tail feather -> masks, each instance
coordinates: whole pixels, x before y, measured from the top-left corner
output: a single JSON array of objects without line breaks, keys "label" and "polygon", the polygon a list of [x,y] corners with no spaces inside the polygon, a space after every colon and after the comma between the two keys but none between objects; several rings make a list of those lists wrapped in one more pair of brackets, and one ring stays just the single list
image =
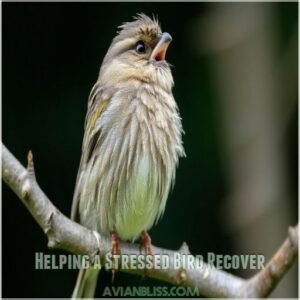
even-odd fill
[{"label": "tail feather", "polygon": [[96,288],[98,276],[100,270],[92,267],[91,267],[87,269],[81,269],[79,272],[77,279],[75,288],[72,295],[72,299],[85,298],[94,298],[94,296]]}]

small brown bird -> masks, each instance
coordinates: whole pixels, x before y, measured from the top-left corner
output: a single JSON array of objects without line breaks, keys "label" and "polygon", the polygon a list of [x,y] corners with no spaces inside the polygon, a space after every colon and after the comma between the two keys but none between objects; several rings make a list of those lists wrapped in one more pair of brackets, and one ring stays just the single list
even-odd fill
[{"label": "small brown bird", "polygon": [[[182,143],[182,126],[177,106],[172,94],[173,80],[169,64],[165,60],[166,51],[172,39],[170,34],[162,32],[157,20],[150,18],[143,14],[138,14],[134,21],[121,25],[118,34],[113,40],[102,64],[97,82],[92,89],[89,97],[81,159],[72,206],[72,219],[89,228],[105,235],[113,234],[114,239],[129,240],[133,241],[144,232],[144,238],[147,242],[146,231],[157,221],[164,211],[168,195],[175,178],[175,171],[179,156],[185,155]],[[98,270],[90,269],[80,271],[73,295],[74,298],[93,297],[96,286]],[[150,251],[150,247],[145,247],[146,251]]]}]

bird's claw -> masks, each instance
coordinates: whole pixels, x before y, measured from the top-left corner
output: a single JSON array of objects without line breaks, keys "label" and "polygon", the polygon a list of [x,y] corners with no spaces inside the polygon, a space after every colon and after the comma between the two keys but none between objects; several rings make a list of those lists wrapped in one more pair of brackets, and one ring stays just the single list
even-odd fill
[{"label": "bird's claw", "polygon": [[[142,232],[142,237],[140,247],[140,253],[144,247],[145,255],[148,256],[148,255],[152,257],[152,263],[153,261],[152,269],[148,270],[149,272],[153,271],[154,267],[154,260],[155,258],[153,252],[151,241],[151,239],[148,233],[144,230]],[[147,268],[145,274],[146,276],[147,274]]]},{"label": "bird's claw", "polygon": [[115,274],[117,270],[118,267],[117,264],[115,257],[116,255],[120,255],[121,253],[120,248],[120,244],[119,239],[116,233],[112,233],[111,238],[111,246],[112,264],[112,283],[114,280]]}]

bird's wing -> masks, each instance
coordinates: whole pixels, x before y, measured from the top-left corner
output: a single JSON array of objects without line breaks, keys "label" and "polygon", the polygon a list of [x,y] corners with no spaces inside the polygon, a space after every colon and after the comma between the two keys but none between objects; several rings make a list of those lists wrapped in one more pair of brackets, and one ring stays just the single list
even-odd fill
[{"label": "bird's wing", "polygon": [[85,121],[85,130],[83,142],[82,147],[82,154],[78,172],[76,182],[72,205],[71,214],[71,219],[75,221],[79,222],[78,208],[81,188],[81,179],[84,174],[87,164],[92,155],[96,145],[99,138],[101,128],[97,128],[96,122],[101,116],[106,109],[115,91],[115,88],[109,87],[104,88],[97,82],[92,89],[89,97],[88,104],[88,109]]}]

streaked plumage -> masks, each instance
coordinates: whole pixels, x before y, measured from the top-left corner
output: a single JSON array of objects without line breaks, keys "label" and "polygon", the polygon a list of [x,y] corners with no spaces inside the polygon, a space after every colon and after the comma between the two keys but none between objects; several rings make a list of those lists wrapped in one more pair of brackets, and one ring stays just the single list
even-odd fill
[{"label": "streaked plumage", "polygon": [[[118,35],[114,38],[101,67],[98,79],[91,92],[88,103],[88,109],[85,125],[85,132],[82,149],[82,156],[75,189],[72,211],[72,218],[89,228],[107,235],[115,231],[122,240],[134,240],[140,235],[141,231],[149,229],[164,211],[168,195],[175,178],[175,170],[179,157],[184,155],[181,136],[182,128],[177,106],[172,94],[173,80],[169,66],[158,51],[154,53],[158,57],[153,57],[154,49],[162,38],[162,33],[157,21],[152,19],[140,13],[134,21],[121,26]],[[147,53],[138,53],[136,49],[138,41],[143,41]]]}]

